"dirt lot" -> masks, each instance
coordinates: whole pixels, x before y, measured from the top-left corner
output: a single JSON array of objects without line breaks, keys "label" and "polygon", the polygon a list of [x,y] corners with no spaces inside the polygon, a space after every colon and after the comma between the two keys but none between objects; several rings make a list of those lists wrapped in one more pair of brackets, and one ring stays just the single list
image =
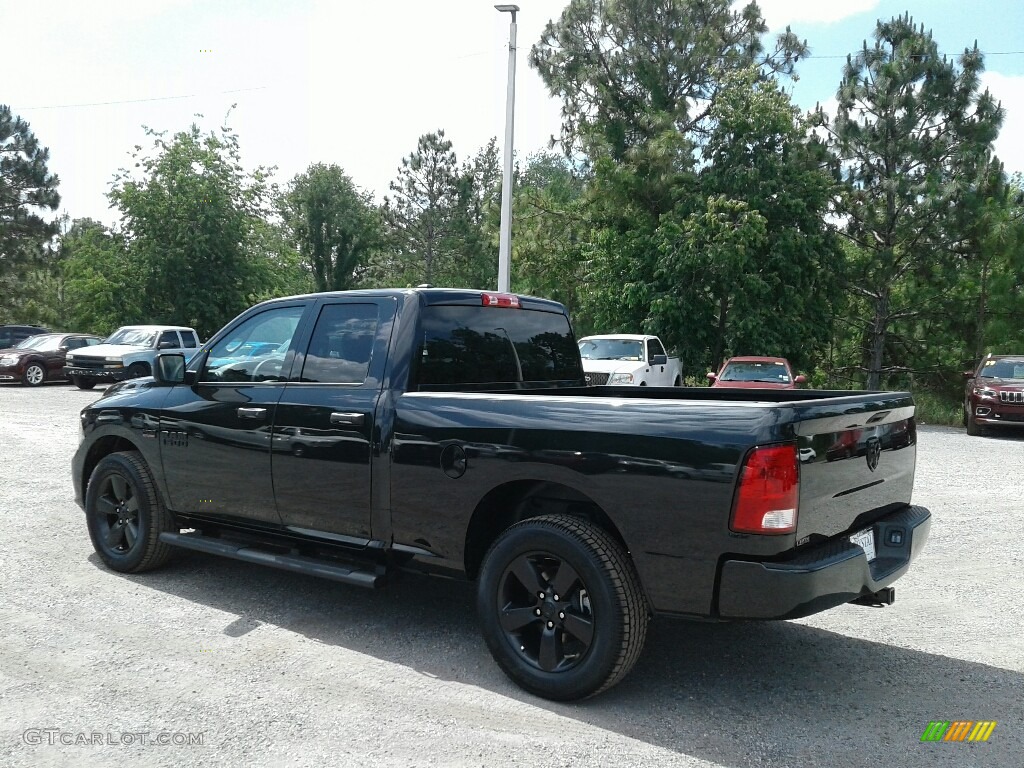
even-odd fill
[{"label": "dirt lot", "polygon": [[[813,766],[1022,766],[1024,747],[1024,622],[1019,596],[1024,583],[1024,434],[970,439],[958,429],[921,427],[915,500],[935,514],[931,543],[908,576],[897,583],[897,603],[885,610],[846,606],[800,622],[726,625],[655,621],[639,666],[622,684],[595,700],[573,705],[552,704],[514,688],[492,661],[476,628],[469,585],[408,577],[376,593],[202,555],[183,554],[163,571],[127,578],[104,569],[93,552],[71,490],[69,463],[77,442],[77,411],[99,394],[52,383],[36,390],[0,385],[0,620],[0,766],[166,765],[425,766]],[[997,720],[989,743],[920,743],[921,734],[931,720]]]}]

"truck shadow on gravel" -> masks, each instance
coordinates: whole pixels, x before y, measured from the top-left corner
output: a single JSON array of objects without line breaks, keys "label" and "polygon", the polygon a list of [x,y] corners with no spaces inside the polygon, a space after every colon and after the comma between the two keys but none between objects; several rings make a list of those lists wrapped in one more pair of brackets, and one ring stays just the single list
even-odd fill
[{"label": "truck shadow on gravel", "polygon": [[[473,585],[401,574],[385,590],[371,591],[183,551],[162,571],[128,578],[141,587],[148,587],[238,616],[221,629],[227,637],[240,637],[264,623],[415,670],[420,674],[479,687],[535,707],[668,750],[728,766],[852,766],[1019,765],[1024,717],[1023,674],[990,666],[854,638],[792,622],[721,624],[658,620],[651,625],[645,650],[636,668],[621,684],[595,699],[571,704],[556,704],[528,695],[509,681],[492,660],[477,629]],[[920,743],[921,734],[931,720],[998,720],[989,743]],[[835,610],[868,611],[872,609],[849,606]],[[89,560],[103,568],[94,554]]]}]

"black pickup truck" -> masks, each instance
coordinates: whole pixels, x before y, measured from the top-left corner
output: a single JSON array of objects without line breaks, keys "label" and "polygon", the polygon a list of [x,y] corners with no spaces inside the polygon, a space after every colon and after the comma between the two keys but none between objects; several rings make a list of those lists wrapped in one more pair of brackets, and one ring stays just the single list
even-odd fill
[{"label": "black pickup truck", "polygon": [[173,548],[182,547],[367,587],[379,587],[396,568],[474,579],[483,636],[499,666],[520,686],[543,697],[565,701],[602,692],[626,675],[640,655],[651,614],[726,620],[796,618],[848,603],[891,604],[894,583],[926,543],[931,514],[911,503],[916,451],[914,404],[908,393],[587,387],[568,315],[560,304],[526,296],[426,288],[317,294],[276,300],[249,309],[220,331],[187,363],[181,354],[160,354],[152,376],[115,385],[81,412],[81,443],[72,463],[75,491],[97,554],[116,572],[141,572],[164,564]]}]

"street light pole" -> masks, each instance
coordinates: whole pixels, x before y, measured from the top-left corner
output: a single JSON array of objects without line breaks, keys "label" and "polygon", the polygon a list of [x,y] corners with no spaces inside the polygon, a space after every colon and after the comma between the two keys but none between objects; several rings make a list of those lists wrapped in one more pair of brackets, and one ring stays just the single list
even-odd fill
[{"label": "street light pole", "polygon": [[498,292],[509,292],[510,288],[511,215],[514,118],[516,47],[516,13],[520,10],[517,5],[502,4],[493,6],[500,12],[511,13],[509,45],[508,81],[507,90],[505,140],[504,153],[504,166],[500,231],[498,275]]}]

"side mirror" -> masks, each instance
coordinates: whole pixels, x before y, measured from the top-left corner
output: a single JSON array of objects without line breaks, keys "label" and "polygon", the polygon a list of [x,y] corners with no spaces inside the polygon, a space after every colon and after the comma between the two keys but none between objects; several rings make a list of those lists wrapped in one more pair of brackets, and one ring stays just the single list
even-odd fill
[{"label": "side mirror", "polygon": [[165,353],[157,356],[156,364],[152,373],[157,384],[174,386],[185,381],[185,359],[183,354],[177,353]]},{"label": "side mirror", "polygon": [[807,380],[805,376],[801,374],[795,376],[794,379],[795,384],[804,384]]},{"label": "side mirror", "polygon": [[963,375],[964,379],[969,379],[974,378],[974,371],[963,371]]},{"label": "side mirror", "polygon": [[163,341],[158,344],[158,349],[174,349],[178,347],[177,343],[170,341]]},{"label": "side mirror", "polygon": [[650,365],[655,366],[663,365],[667,364],[667,355],[660,354],[656,354],[651,356]]},{"label": "side mirror", "polygon": [[61,352],[65,353],[69,351],[70,347],[67,345],[62,345],[58,347],[58,351]]},{"label": "side mirror", "polygon": [[709,372],[705,375],[707,379],[712,382],[716,381],[717,377],[716,373],[710,372]]}]

